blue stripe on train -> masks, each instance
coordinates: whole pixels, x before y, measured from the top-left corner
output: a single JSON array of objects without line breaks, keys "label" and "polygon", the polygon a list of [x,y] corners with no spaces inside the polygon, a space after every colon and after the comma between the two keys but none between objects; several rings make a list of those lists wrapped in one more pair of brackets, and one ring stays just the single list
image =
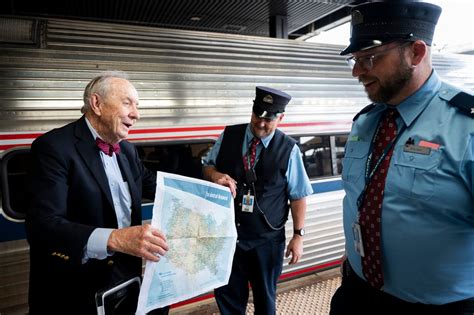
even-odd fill
[{"label": "blue stripe on train", "polygon": [[343,189],[342,185],[342,181],[340,179],[338,180],[334,180],[325,182],[313,183],[312,186],[314,194],[329,192],[334,191],[341,190]]},{"label": "blue stripe on train", "polygon": [[24,239],[26,238],[26,232],[25,234],[24,224],[22,223],[13,222],[8,220],[2,215],[0,215],[0,242],[1,242]]},{"label": "blue stripe on train", "polygon": [[[0,214],[0,242],[24,239],[26,238],[26,234],[24,228],[24,223],[19,223],[13,222],[6,219]],[[314,194],[342,190],[342,183],[340,179],[336,180],[324,182],[313,183],[312,186]],[[147,220],[151,219],[152,215],[152,210],[153,204],[148,204],[142,207],[142,216],[143,220]]]}]

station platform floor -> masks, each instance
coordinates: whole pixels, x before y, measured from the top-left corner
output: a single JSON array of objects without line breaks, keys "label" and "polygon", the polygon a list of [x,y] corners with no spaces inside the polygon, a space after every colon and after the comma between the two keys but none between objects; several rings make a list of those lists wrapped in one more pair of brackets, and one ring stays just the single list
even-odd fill
[{"label": "station platform floor", "polygon": [[[339,268],[335,268],[328,270],[308,275],[299,278],[283,281],[277,285],[277,314],[282,315],[325,315],[329,314],[330,301],[333,294],[340,285],[341,278]],[[211,298],[185,305],[171,308],[169,314],[172,315],[220,315],[215,299]],[[13,309],[5,310],[0,310],[0,315],[28,315],[28,310],[26,305],[24,305]],[[247,314],[254,314],[254,309],[251,295],[247,309]]]},{"label": "station platform floor", "polygon": [[[339,268],[336,268],[325,271],[316,273],[299,278],[286,281],[279,283],[277,289],[277,314],[285,315],[290,314],[295,314],[302,315],[306,314],[317,315],[325,315],[329,314],[330,303],[332,296],[340,284],[341,278]],[[211,298],[194,303],[170,309],[170,314],[177,315],[216,315],[220,314],[214,298]],[[254,310],[252,301],[252,297],[250,297],[247,309],[247,314],[254,314]]]}]

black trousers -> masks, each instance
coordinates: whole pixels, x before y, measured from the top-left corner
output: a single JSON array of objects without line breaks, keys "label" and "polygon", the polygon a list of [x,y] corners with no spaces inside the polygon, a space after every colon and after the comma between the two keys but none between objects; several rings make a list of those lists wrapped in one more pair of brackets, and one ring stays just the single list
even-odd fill
[{"label": "black trousers", "polygon": [[347,260],[343,267],[343,276],[341,285],[337,290],[332,298],[331,305],[330,315],[350,315],[367,314],[396,315],[404,314],[455,315],[474,315],[474,298],[442,305],[431,305],[419,303],[411,303],[397,298],[382,291],[373,288],[364,280],[359,277],[351,268]]},{"label": "black trousers", "polygon": [[285,241],[272,241],[247,251],[242,250],[238,246],[234,255],[232,270],[228,284],[215,290],[215,298],[220,311],[223,315],[232,314],[245,314],[249,295],[249,281],[252,288],[254,306],[255,308],[255,314],[266,314],[271,315],[276,313],[276,289],[277,281],[282,271],[282,269]]}]

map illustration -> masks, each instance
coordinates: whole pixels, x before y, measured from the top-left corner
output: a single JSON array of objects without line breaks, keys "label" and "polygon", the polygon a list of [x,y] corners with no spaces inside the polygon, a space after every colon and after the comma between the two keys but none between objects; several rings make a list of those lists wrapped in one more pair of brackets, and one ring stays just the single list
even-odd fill
[{"label": "map illustration", "polygon": [[228,188],[205,181],[162,172],[158,172],[157,181],[157,188],[151,224],[165,233],[169,247],[167,254],[161,258],[158,263],[147,261],[138,304],[137,314],[144,314],[154,309],[176,303],[210,291],[228,283],[237,236],[235,229],[233,199]]}]

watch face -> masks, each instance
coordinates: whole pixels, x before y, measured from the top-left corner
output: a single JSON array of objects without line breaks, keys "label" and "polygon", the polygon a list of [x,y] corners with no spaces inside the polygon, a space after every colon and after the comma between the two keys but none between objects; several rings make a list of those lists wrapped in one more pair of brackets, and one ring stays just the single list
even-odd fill
[{"label": "watch face", "polygon": [[294,230],[294,233],[298,235],[302,236],[306,233],[305,232],[304,228],[300,229],[298,229]]}]

